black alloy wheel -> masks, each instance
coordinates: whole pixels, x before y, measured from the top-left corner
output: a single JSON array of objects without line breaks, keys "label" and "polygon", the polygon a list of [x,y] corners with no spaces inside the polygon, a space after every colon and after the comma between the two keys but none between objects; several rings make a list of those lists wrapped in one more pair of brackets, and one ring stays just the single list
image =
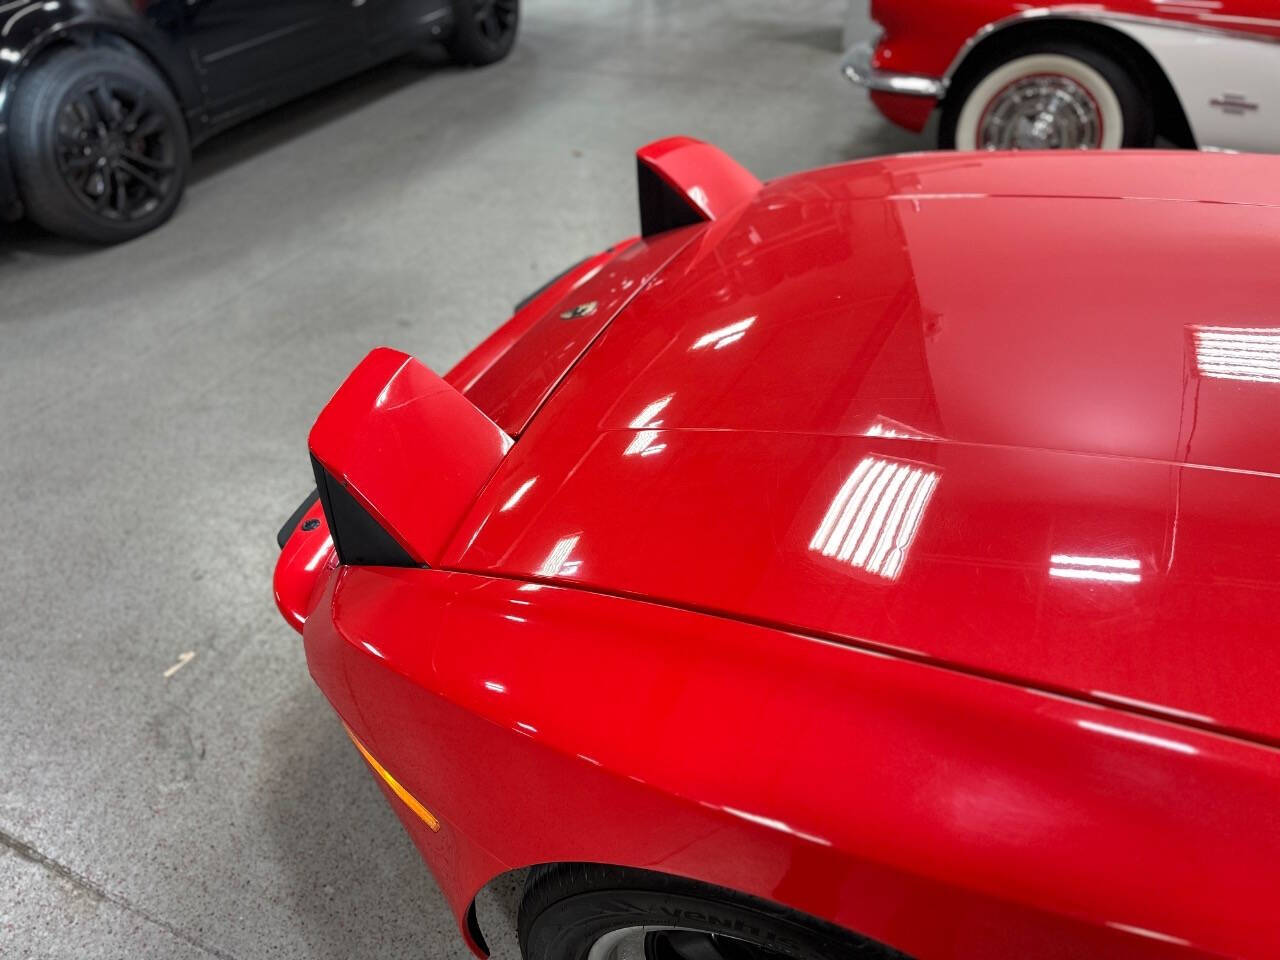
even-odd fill
[{"label": "black alloy wheel", "polygon": [[476,0],[474,15],[477,31],[492,42],[498,42],[515,31],[518,13],[516,0]]},{"label": "black alloy wheel", "polygon": [[145,90],[130,81],[104,75],[91,78],[69,94],[57,117],[57,167],[68,189],[87,210],[110,221],[127,222],[148,217],[165,202],[175,188],[176,146],[174,133]]},{"label": "black alloy wheel", "polygon": [[447,42],[448,50],[456,61],[463,64],[478,66],[488,65],[503,59],[513,47],[519,25],[519,0],[454,0],[454,30]]},{"label": "black alloy wheel", "polygon": [[125,52],[107,48],[71,48],[57,51],[31,68],[19,85],[11,129],[15,171],[25,207],[30,218],[55,233],[90,242],[109,243],[131,239],[161,224],[174,212],[184,188],[190,159],[185,121],[167,86],[142,59]]}]

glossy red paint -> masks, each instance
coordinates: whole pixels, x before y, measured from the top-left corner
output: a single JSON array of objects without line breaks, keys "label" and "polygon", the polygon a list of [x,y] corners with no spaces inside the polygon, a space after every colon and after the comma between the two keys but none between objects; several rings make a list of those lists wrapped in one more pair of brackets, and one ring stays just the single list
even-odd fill
[{"label": "glossy red paint", "polygon": [[[1280,385],[1216,376],[1211,362],[1236,334],[1266,337],[1260,376],[1280,359],[1280,327],[1254,306],[1280,300],[1280,275],[1261,265],[1280,255],[1280,208],[1222,204],[948,193],[943,181],[956,178],[945,158],[836,168],[772,184],[728,232],[696,239],[608,330],[504,463],[442,560],[445,566],[505,575],[549,577],[863,642],[1084,697],[1148,703],[1151,709],[1280,743],[1280,711],[1271,690],[1253,682],[1259,670],[1280,675],[1280,647],[1270,609],[1280,577],[1279,487]],[[1137,174],[1152,160],[1109,163],[1096,154],[1079,166],[1100,171],[1092,190]],[[1251,166],[1187,155],[1174,163],[1212,181]],[[1072,165],[1049,155],[1006,168],[1043,184]],[[1095,291],[1086,311],[1075,297],[1042,298],[1044,289]],[[1195,272],[1170,273],[1174,263],[1195,263]],[[522,487],[520,503],[500,509]],[[1252,169],[1280,170],[1266,159]]]},{"label": "glossy red paint", "polygon": [[388,533],[418,562],[434,564],[460,519],[512,444],[506,435],[451,386],[413,358],[388,348],[377,348],[360,363],[322,411],[308,438],[311,455],[360,502]]},{"label": "glossy red paint", "polygon": [[749,891],[860,931],[921,958],[1274,956],[1280,945],[1270,910],[1277,894],[1280,753],[1255,745],[872,652],[639,600],[448,572],[350,568],[333,578],[304,638],[312,672],[340,715],[394,776],[443,822],[434,835],[401,808],[402,817],[459,917],[482,884],[504,869],[550,860],[613,862],[662,870]]},{"label": "glossy red paint", "polygon": [[[338,564],[321,504],[317,501],[306,512],[286,543],[276,564],[273,579],[273,593],[278,610],[290,626],[300,632],[316,600],[316,593],[327,575]],[[309,531],[303,528],[310,522],[315,522],[315,527]]]},{"label": "glossy red paint", "polygon": [[707,220],[714,220],[727,215],[754,197],[761,187],[760,181],[732,158],[713,145],[687,137],[678,136],[657,141],[637,150],[637,160],[675,190]]},{"label": "glossy red paint", "polygon": [[[602,861],[669,871],[782,902],[924,958],[1280,956],[1273,911],[1280,889],[1280,707],[1277,700],[1280,505],[1280,326],[1270,314],[1280,295],[1280,160],[1256,157],[1102,153],[908,157],[849,164],[775,181],[726,217],[639,245],[626,304],[585,344],[571,323],[564,334],[576,362],[557,376],[430,571],[341,567],[316,574],[298,610],[314,679],[368,750],[444,824],[435,835],[392,800],[460,920],[480,887],[501,871],[544,861]],[[546,331],[531,355],[554,356]]]},{"label": "glossy red paint", "polygon": [[545,310],[521,338],[504,351],[466,391],[466,397],[509,435],[518,437],[545,400],[608,324],[690,239],[688,230],[679,230],[635,242],[592,273],[585,274],[580,281]]},{"label": "glossy red paint", "polygon": [[939,101],[935,98],[910,95],[896,94],[873,90],[869,92],[871,100],[882,114],[896,124],[914,132],[919,132],[924,129],[933,110]]},{"label": "glossy red paint", "polygon": [[[1108,16],[1131,17],[1145,21],[1181,24],[1207,30],[1280,39],[1280,19],[1271,0],[1217,0],[1213,2],[1171,3],[1164,0],[1107,0],[1088,4],[1056,2],[1049,0],[950,0],[924,5],[915,0],[872,0],[871,17],[884,29],[872,56],[872,65],[879,70],[941,78],[949,76],[973,45],[991,33],[1019,21],[1044,23],[1054,18],[1097,21]],[[875,97],[871,97],[889,119],[915,131],[919,113]],[[917,98],[934,105],[936,100]]]},{"label": "glossy red paint", "polygon": [[445,375],[445,381],[465,395],[497,361],[503,355],[523,337],[525,333],[570,294],[599,273],[608,262],[637,241],[640,237],[631,237],[583,260],[552,281],[534,295],[515,312],[511,318],[486,339]]}]

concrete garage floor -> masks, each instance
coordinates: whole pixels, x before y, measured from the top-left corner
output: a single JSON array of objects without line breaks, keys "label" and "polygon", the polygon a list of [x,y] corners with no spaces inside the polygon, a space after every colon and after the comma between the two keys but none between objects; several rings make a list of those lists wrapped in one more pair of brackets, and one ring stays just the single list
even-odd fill
[{"label": "concrete garage floor", "polygon": [[[512,302],[572,261],[636,230],[633,149],[660,136],[683,132],[719,143],[763,178],[854,157],[929,146],[887,125],[836,72],[845,3],[831,0],[529,0],[521,39],[510,61],[482,72],[397,62],[252,122],[198,151],[193,185],[173,223],[120,249],[83,249],[20,226],[0,229],[0,491],[5,505],[0,575],[0,954],[7,958],[467,958],[434,883],[307,673],[299,640],[276,614],[269,595],[277,527],[311,486],[304,439],[313,417],[349,369],[375,344],[398,345],[443,371],[507,315]],[[481,922],[499,959],[518,956],[512,931],[519,876],[498,881],[481,900]],[[196,656],[166,679],[184,650]]]}]

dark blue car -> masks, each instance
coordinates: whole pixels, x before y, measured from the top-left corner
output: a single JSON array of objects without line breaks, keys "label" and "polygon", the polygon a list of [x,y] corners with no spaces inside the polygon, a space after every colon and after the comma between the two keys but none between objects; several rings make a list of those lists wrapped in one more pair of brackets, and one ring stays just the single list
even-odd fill
[{"label": "dark blue car", "polygon": [[0,0],[0,216],[14,220],[24,215],[53,232],[84,241],[108,243],[130,239],[163,223],[175,210],[186,182],[191,146],[256,113],[432,41],[442,41],[458,62],[480,66],[504,58],[514,43],[519,15],[518,0]]}]

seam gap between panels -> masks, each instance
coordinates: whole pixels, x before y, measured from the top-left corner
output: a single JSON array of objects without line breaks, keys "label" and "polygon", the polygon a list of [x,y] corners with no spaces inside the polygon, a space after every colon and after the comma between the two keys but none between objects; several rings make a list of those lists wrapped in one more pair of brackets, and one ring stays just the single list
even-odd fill
[{"label": "seam gap between panels", "polygon": [[919,438],[874,436],[836,431],[755,428],[748,427],[667,426],[638,428],[621,426],[599,428],[600,435],[615,433],[633,433],[650,430],[667,433],[750,434],[776,436],[811,437],[825,437],[833,439],[858,439],[890,443],[919,444],[1055,454],[1059,455],[1202,470],[1280,480],[1280,472],[1168,459],[1062,448],[949,439],[944,437]]},{"label": "seam gap between panels", "polygon": [[612,327],[637,298],[652,285],[701,233],[697,227],[702,225],[690,227],[690,236],[669,255],[645,282],[632,291],[602,327],[584,345],[572,362],[546,391],[517,429],[511,433],[512,439],[517,441],[527,430],[541,411],[553,400],[556,394],[599,341]]},{"label": "seam gap between panels", "polygon": [[635,602],[749,625],[811,641],[824,643],[880,657],[912,663],[1019,689],[1027,692],[1158,721],[1177,728],[1188,729],[1269,750],[1280,750],[1280,740],[1240,729],[1173,716],[1155,709],[1147,709],[1128,703],[1123,703],[1042,682],[1023,679],[1010,674],[981,669],[873,640],[846,637],[802,628],[763,618],[672,600],[655,598],[636,593],[547,578],[456,567],[438,567],[435,572],[461,574],[499,581],[534,584]]}]

